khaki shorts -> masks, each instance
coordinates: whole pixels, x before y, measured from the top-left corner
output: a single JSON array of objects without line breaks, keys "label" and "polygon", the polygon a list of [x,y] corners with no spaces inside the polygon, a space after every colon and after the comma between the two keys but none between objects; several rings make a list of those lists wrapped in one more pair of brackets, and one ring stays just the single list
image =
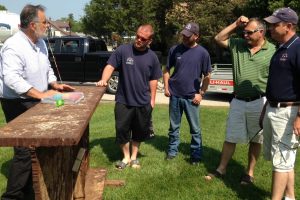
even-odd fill
[{"label": "khaki shorts", "polygon": [[284,108],[273,108],[268,105],[266,111],[263,124],[264,130],[264,143],[263,147],[264,151],[264,159],[272,161],[273,169],[274,171],[283,172],[287,172],[293,170],[296,157],[297,148],[299,145],[299,137],[293,134],[293,124],[297,114],[298,110],[298,106],[291,106]]},{"label": "khaki shorts", "polygon": [[266,101],[265,97],[249,102],[247,102],[233,98],[233,99],[230,105],[230,109],[228,117],[227,122],[226,136],[225,141],[232,143],[248,143],[249,141],[262,144],[263,140],[262,132],[259,126],[259,120],[262,109],[265,101]]}]

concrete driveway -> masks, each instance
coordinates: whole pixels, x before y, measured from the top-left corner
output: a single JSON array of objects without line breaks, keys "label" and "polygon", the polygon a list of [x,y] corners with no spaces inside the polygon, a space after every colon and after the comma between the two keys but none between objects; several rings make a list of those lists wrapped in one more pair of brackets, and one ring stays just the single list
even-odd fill
[{"label": "concrete driveway", "polygon": [[[201,105],[206,106],[216,106],[229,107],[229,103],[230,95],[226,94],[212,93],[207,92],[205,96],[203,102],[202,100]],[[164,93],[162,92],[157,92],[156,97],[156,104],[168,104],[169,102],[169,98],[164,96]],[[101,101],[103,102],[108,101],[114,101],[115,97],[114,95],[108,94],[104,94]]]}]

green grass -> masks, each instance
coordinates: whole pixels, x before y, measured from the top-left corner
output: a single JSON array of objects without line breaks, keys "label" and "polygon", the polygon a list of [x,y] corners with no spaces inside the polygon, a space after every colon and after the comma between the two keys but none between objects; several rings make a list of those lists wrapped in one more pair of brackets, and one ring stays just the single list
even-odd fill
[{"label": "green grass", "polygon": [[[224,181],[216,180],[209,182],[205,181],[203,177],[207,172],[214,169],[218,164],[220,157],[220,152],[223,144],[228,108],[204,107],[201,108],[201,118],[204,153],[203,163],[198,166],[192,166],[188,163],[190,138],[189,127],[184,116],[181,129],[181,136],[180,153],[174,160],[168,161],[164,160],[168,142],[168,130],[169,122],[167,105],[157,105],[154,110],[153,114],[153,118],[156,136],[154,139],[147,141],[141,145],[139,158],[141,162],[142,168],[137,170],[128,167],[122,171],[116,170],[113,163],[122,158],[122,154],[119,148],[115,143],[114,118],[113,110],[114,104],[110,103],[102,103],[95,112],[90,125],[90,150],[91,154],[90,165],[92,167],[106,168],[108,171],[107,179],[114,179],[125,180],[126,186],[117,188],[105,187],[103,199],[116,200],[121,200],[125,199],[136,200],[144,199],[147,200],[152,200],[160,199],[165,200],[214,199],[253,199],[258,200],[269,199],[271,187],[271,163],[264,161],[262,157],[258,161],[255,173],[255,185],[247,187],[241,186],[238,181],[242,173],[247,162],[248,145],[238,145],[233,159],[230,161]],[[1,166],[0,181],[0,193],[3,193],[6,185],[6,179],[9,160],[12,155],[11,148],[0,148],[0,162]],[[296,197],[300,198],[300,190],[298,185],[300,177],[296,175]],[[300,165],[298,156],[296,167],[296,173]],[[0,121],[3,125],[3,116],[0,112]]]}]

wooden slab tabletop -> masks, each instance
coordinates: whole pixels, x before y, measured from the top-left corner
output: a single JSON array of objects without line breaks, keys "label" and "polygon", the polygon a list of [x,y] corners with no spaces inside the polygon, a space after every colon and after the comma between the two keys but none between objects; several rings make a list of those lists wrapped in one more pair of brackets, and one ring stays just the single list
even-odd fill
[{"label": "wooden slab tabletop", "polygon": [[47,147],[56,146],[67,146],[76,145],[79,141],[88,125],[91,118],[97,106],[105,91],[105,88],[92,86],[75,86],[76,90],[84,93],[84,99],[76,104],[66,104],[57,108],[55,104],[48,104],[40,103],[30,109],[3,127],[0,128],[0,146],[23,146],[27,147],[31,146],[36,147],[43,146]]}]

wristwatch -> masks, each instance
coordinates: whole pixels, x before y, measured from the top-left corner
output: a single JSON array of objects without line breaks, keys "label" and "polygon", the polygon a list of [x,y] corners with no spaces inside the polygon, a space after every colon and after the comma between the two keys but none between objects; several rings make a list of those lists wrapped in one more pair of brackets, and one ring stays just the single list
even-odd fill
[{"label": "wristwatch", "polygon": [[300,117],[300,111],[297,112],[297,117]]}]

